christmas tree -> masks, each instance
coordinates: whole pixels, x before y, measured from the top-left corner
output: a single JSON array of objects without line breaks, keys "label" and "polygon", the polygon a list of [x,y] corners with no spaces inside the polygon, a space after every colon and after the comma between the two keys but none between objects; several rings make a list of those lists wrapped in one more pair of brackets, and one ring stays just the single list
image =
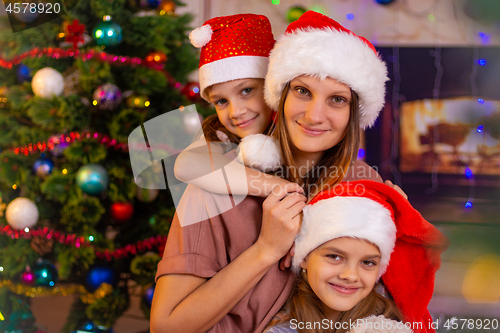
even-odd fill
[{"label": "christmas tree", "polygon": [[[200,101],[198,85],[187,80],[187,75],[198,67],[197,53],[188,40],[190,15],[175,15],[175,8],[182,5],[179,1],[131,0],[79,0],[74,7],[57,18],[35,26],[36,17],[28,13],[13,15],[21,31],[2,30],[0,37],[0,325],[1,331],[36,332],[35,319],[29,309],[29,298],[50,295],[76,295],[64,332],[80,329],[95,332],[108,331],[129,306],[129,289],[141,287],[144,294],[142,309],[147,318],[154,287],[154,277],[175,208],[169,192],[138,187],[132,171],[127,139],[132,131],[148,121],[169,111]],[[204,117],[211,112],[205,103],[196,107]]]}]

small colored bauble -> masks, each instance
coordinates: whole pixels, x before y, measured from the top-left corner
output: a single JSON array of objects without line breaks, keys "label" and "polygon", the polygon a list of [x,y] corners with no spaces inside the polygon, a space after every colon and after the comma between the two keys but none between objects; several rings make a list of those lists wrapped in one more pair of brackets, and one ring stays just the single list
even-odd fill
[{"label": "small colored bauble", "polygon": [[12,332],[19,333],[28,332],[32,332],[37,329],[35,325],[36,320],[33,314],[26,305],[18,309],[13,311],[10,315],[7,322],[7,326],[3,332]]},{"label": "small colored bauble", "polygon": [[53,287],[58,280],[58,276],[57,271],[54,265],[49,261],[45,259],[38,259],[38,260],[33,267],[34,272],[36,277],[36,285],[48,286]]},{"label": "small colored bauble", "polygon": [[54,69],[50,67],[46,67],[41,69],[36,72],[32,79],[32,89],[35,95],[39,97],[49,98],[61,95],[64,89],[64,79],[61,73]]},{"label": "small colored bauble", "polygon": [[314,4],[308,8],[310,9],[308,10],[314,11],[327,16],[327,12],[326,8],[319,4]]},{"label": "small colored bauble", "polygon": [[201,99],[200,92],[200,87],[198,82],[189,82],[182,88],[181,93],[187,98],[191,101],[195,102],[200,100]]},{"label": "small colored bauble", "polygon": [[160,64],[165,62],[167,61],[167,57],[166,54],[160,51],[152,51],[148,53],[145,58],[146,61],[152,63],[156,63]]},{"label": "small colored bauble", "polygon": [[144,189],[140,187],[137,187],[136,194],[137,199],[143,202],[149,203],[155,200],[159,194],[159,190],[157,189]]},{"label": "small colored bauble", "polygon": [[48,143],[54,144],[54,148],[50,151],[53,156],[61,156],[66,148],[70,145],[67,141],[61,142],[60,137],[59,135],[54,135],[49,138]]},{"label": "small colored bauble", "polygon": [[289,9],[286,14],[286,18],[287,22],[291,23],[299,19],[301,15],[305,13],[307,11],[304,7],[298,6],[294,6]]},{"label": "small colored bauble", "polygon": [[122,40],[122,30],[120,26],[116,23],[111,21],[111,16],[105,16],[102,22],[97,25],[93,31],[93,37],[97,44],[101,46],[114,46],[120,44]]},{"label": "small colored bauble", "polygon": [[70,145],[68,142],[64,142],[62,143],[54,146],[54,147],[51,151],[52,155],[57,156],[61,156],[66,148]]},{"label": "small colored bauble", "polygon": [[91,321],[87,321],[84,325],[80,326],[77,330],[71,331],[71,333],[111,333],[112,331],[105,327],[100,325],[96,325]]},{"label": "small colored bauble", "polygon": [[9,90],[7,87],[0,87],[0,108],[5,108],[9,106],[8,100],[6,96]]},{"label": "small colored bauble", "polygon": [[33,172],[39,177],[44,178],[48,176],[52,171],[54,166],[54,162],[50,159],[42,156],[40,159],[36,160],[33,166]]},{"label": "small colored bauble", "polygon": [[103,192],[107,188],[108,184],[108,175],[106,169],[100,165],[96,164],[89,164],[81,167],[78,171],[76,175],[76,179],[77,185],[81,188],[84,193],[91,195],[97,195]]},{"label": "small colored bauble", "polygon": [[147,0],[148,6],[149,8],[153,9],[157,8],[161,1],[162,0]]},{"label": "small colored bauble", "polygon": [[14,229],[19,230],[27,228],[34,226],[37,222],[39,217],[39,212],[37,207],[35,203],[29,199],[22,197],[18,197],[11,201],[8,205],[5,214],[6,219],[10,226]]},{"label": "small colored bauble", "polygon": [[190,112],[183,115],[184,130],[188,133],[192,135],[195,135],[202,128],[203,118],[199,113],[195,112]]},{"label": "small colored bauble", "polygon": [[395,1],[393,0],[375,0],[378,4],[385,5],[389,4]]},{"label": "small colored bauble", "polygon": [[128,202],[124,203],[119,202],[111,204],[110,213],[113,220],[117,222],[125,222],[129,220],[133,215],[134,210],[132,204]]},{"label": "small colored bauble", "polygon": [[155,284],[153,284],[153,285],[146,289],[146,290],[144,294],[144,299],[146,303],[150,308],[151,306],[153,297],[155,289]]},{"label": "small colored bauble", "polygon": [[130,95],[126,100],[127,106],[131,108],[142,109],[148,108],[150,105],[149,97],[145,95]]},{"label": "small colored bauble", "polygon": [[176,6],[174,2],[170,0],[164,0],[157,6],[156,11],[157,11],[159,15],[172,15],[176,12],[175,11]]},{"label": "small colored bauble", "polygon": [[93,95],[93,105],[98,107],[102,110],[112,110],[116,108],[120,104],[122,100],[122,94],[119,88],[115,85],[110,83],[105,83],[107,84],[100,85],[95,91]]},{"label": "small colored bauble", "polygon": [[29,266],[27,266],[25,272],[24,271],[21,275],[21,279],[22,283],[28,285],[32,285],[36,282],[36,278],[35,274],[31,269]]},{"label": "small colored bauble", "polygon": [[21,64],[18,65],[16,73],[17,73],[17,78],[20,83],[27,81],[31,81],[32,80],[32,76],[31,69],[27,66],[21,63]]},{"label": "small colored bauble", "polygon": [[[22,23],[31,23],[35,21],[40,15],[40,12],[37,10],[31,11],[29,7],[25,10],[23,9],[24,5],[20,11],[16,13],[14,10],[12,11],[13,15],[16,19],[17,20]],[[10,2],[13,3],[15,2]]]},{"label": "small colored bauble", "polygon": [[80,87],[80,73],[77,69],[73,68],[69,68],[64,72],[63,73],[64,81],[64,85],[63,96],[76,95],[79,93]]},{"label": "small colored bauble", "polygon": [[117,279],[117,275],[115,271],[111,267],[103,266],[96,266],[91,268],[86,277],[86,281],[87,289],[92,292],[98,289],[101,284],[105,282],[113,286],[115,285]]}]

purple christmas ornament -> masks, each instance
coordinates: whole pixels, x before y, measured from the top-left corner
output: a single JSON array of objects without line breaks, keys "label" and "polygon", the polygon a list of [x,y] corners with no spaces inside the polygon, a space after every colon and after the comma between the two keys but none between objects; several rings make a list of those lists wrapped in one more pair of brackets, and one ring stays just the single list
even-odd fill
[{"label": "purple christmas ornament", "polygon": [[35,284],[36,280],[36,277],[34,272],[32,271],[31,270],[29,266],[27,266],[26,269],[26,271],[22,273],[21,278],[22,282],[27,285],[31,285]]},{"label": "purple christmas ornament", "polygon": [[93,105],[98,107],[102,110],[112,110],[116,108],[120,104],[122,100],[122,94],[119,88],[115,85],[110,83],[106,83],[98,87],[95,91],[93,95]]}]

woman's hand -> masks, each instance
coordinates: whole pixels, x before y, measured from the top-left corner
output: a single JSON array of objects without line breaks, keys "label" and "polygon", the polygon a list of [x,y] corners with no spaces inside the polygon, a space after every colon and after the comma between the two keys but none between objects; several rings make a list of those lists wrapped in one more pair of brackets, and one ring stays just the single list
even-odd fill
[{"label": "woman's hand", "polygon": [[389,186],[390,186],[396,190],[399,193],[407,200],[408,200],[408,196],[406,194],[399,186],[392,183],[392,181],[388,180],[387,179],[384,183]]},{"label": "woman's hand", "polygon": [[295,243],[294,243],[285,257],[280,260],[280,265],[279,265],[281,270],[284,270],[290,267],[291,265],[292,259],[295,253],[295,248],[294,250]]},{"label": "woman's hand", "polygon": [[256,243],[270,259],[276,262],[285,255],[290,249],[300,228],[302,210],[305,206],[307,198],[303,194],[303,189],[297,184],[292,183],[288,184],[275,186],[270,194],[263,203],[263,216],[261,232]]}]

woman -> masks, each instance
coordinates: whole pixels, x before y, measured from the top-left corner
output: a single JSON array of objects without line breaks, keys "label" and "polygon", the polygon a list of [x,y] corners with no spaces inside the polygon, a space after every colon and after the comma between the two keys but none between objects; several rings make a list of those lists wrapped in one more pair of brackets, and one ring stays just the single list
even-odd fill
[{"label": "woman", "polygon": [[[339,26],[335,21],[314,12],[308,12],[290,26],[271,53],[269,72],[266,78],[266,100],[271,108],[278,109],[277,133],[284,153],[284,177],[308,186],[304,190],[298,185],[276,186],[266,200],[250,195],[234,206],[235,197],[213,194],[191,186],[184,196],[184,205],[180,205],[172,223],[163,258],[158,267],[157,280],[151,315],[151,332],[261,332],[285,302],[295,279],[289,270],[280,270],[278,262],[289,250],[299,229],[301,212],[307,199],[301,192],[315,192],[326,185],[361,177],[382,180],[369,166],[358,163],[349,168],[357,153],[359,127],[372,125],[384,103],[384,84],[387,79],[385,65],[378,57],[370,43]],[[303,40],[292,41],[299,31],[312,27],[326,32],[326,38],[335,38],[340,34],[348,39],[337,47],[348,70],[337,74],[327,65],[334,60],[329,48],[311,53],[301,49]],[[209,212],[220,210],[221,214],[212,214],[195,224],[183,223],[194,204],[203,207]],[[312,36],[318,47],[328,45],[327,40]],[[293,72],[283,73],[280,68],[296,64]],[[327,110],[335,110],[339,109],[338,117],[325,114]],[[358,68],[362,73],[351,73],[351,68]],[[322,26],[315,26],[314,21],[324,21]],[[315,76],[326,78],[319,83]],[[284,89],[291,80],[290,89]],[[305,57],[296,58],[299,53]],[[298,105],[305,107],[297,110]]]}]

